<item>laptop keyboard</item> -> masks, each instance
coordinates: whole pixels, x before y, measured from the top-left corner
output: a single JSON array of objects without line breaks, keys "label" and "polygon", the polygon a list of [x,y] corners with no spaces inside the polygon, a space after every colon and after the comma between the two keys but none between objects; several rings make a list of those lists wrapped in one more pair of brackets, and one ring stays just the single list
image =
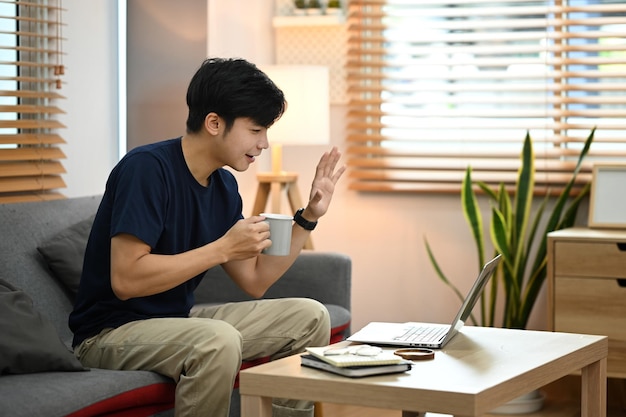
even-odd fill
[{"label": "laptop keyboard", "polygon": [[412,342],[436,342],[442,338],[448,330],[448,327],[426,326],[414,326],[407,329],[405,333],[399,336],[395,337],[395,340],[401,341]]}]

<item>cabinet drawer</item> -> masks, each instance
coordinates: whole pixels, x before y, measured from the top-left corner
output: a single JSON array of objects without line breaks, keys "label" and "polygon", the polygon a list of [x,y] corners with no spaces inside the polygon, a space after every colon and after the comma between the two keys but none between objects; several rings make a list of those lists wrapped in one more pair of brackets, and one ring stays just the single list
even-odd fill
[{"label": "cabinet drawer", "polygon": [[588,277],[599,277],[626,278],[626,242],[622,243],[608,242],[587,242],[565,241],[557,241],[555,244],[554,263],[554,272],[555,276]]},{"label": "cabinet drawer", "polygon": [[610,376],[626,377],[626,287],[621,287],[616,279],[563,278],[557,276],[555,280],[554,305],[554,331],[605,335],[609,337],[609,351],[607,367]]}]

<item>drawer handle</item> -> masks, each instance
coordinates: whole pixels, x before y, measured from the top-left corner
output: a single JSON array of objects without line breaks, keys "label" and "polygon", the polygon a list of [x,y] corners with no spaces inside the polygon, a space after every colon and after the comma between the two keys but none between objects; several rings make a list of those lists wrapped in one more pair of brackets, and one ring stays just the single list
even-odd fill
[{"label": "drawer handle", "polygon": [[626,287],[626,279],[617,279],[618,286],[622,287]]},{"label": "drawer handle", "polygon": [[617,246],[620,251],[626,251],[626,243],[616,243]]}]

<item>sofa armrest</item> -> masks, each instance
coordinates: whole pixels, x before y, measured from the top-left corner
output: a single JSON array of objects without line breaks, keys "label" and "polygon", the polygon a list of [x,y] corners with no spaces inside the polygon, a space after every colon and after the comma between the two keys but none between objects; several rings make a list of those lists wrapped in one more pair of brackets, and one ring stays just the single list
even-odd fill
[{"label": "sofa armrest", "polygon": [[[266,292],[264,298],[305,297],[314,299],[326,304],[332,304],[340,306],[350,311],[351,307],[351,259],[346,255],[334,252],[324,252],[303,250],[289,270]],[[252,299],[232,282],[221,267],[216,267],[207,272],[204,279],[195,292],[196,304],[205,303],[222,303],[232,301],[241,301]]]},{"label": "sofa armrest", "polygon": [[264,298],[278,298],[299,296],[315,299],[325,304],[332,304],[341,306],[351,311],[351,260],[347,255],[331,252],[303,251],[288,271],[267,292]]}]

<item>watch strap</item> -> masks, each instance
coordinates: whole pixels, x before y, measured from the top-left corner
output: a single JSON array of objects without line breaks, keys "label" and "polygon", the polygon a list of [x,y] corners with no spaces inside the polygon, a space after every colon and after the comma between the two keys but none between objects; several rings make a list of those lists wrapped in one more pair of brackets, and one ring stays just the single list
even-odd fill
[{"label": "watch strap", "polygon": [[303,211],[304,213],[304,208],[299,208],[296,212],[294,216],[294,220],[296,224],[297,224],[304,229],[310,231],[314,230],[317,225],[317,221],[312,222],[307,220],[303,217],[302,216]]}]

